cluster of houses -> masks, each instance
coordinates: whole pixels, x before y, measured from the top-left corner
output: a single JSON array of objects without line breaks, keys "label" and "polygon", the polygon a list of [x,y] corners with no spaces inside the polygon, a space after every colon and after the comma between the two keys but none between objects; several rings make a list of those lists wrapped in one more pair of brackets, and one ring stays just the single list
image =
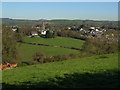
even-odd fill
[{"label": "cluster of houses", "polygon": [[[45,28],[45,22],[42,22],[42,26],[38,25],[35,28],[37,31],[31,31],[31,35],[29,37],[32,37],[32,36],[38,36],[40,34],[40,35],[46,35],[46,33],[49,29],[47,29]],[[33,28],[34,28],[34,27]]]},{"label": "cluster of houses", "polygon": [[[85,36],[87,36],[87,38],[99,38],[103,37],[104,32],[108,31],[107,30],[100,27],[96,27],[92,26],[86,28],[82,27],[80,28],[76,28],[74,25],[74,27],[67,27],[68,30],[72,30],[72,28],[75,28],[73,29],[79,31],[80,35]],[[39,34],[44,36],[45,34],[46,36],[46,32],[50,30],[45,28],[45,24],[46,23],[42,22],[42,26],[38,25],[35,27],[31,27],[37,29],[35,30],[30,32],[30,35],[27,37],[38,36]],[[18,26],[13,26],[12,29],[13,31],[17,31],[18,28],[15,28]],[[109,35],[111,37],[110,35],[106,34],[105,37],[106,38],[110,39],[109,38]],[[112,34],[112,38],[113,36],[114,38],[114,34]]]},{"label": "cluster of houses", "polygon": [[[77,28],[75,29],[75,26],[74,29],[74,30],[80,31],[78,32],[82,33],[80,34],[87,35],[87,37],[92,38],[96,37],[100,38],[103,33],[107,31],[108,30],[102,29],[99,27],[95,27],[91,26],[93,27],[81,28],[83,27],[79,28]],[[71,30],[73,28],[69,27],[68,26],[68,30]]]},{"label": "cluster of houses", "polygon": [[38,36],[40,32],[41,35],[46,35],[46,31],[48,30],[40,30],[38,31],[31,31],[29,36],[27,37]]},{"label": "cluster of houses", "polygon": [[31,31],[31,36],[38,36],[38,33],[42,35],[46,35],[47,30],[45,28],[45,24],[46,23],[42,22],[42,26],[41,28],[38,24],[36,27],[37,31]]},{"label": "cluster of houses", "polygon": [[[35,30],[31,31],[29,36],[27,37],[38,36],[39,34],[42,35],[46,35],[46,32],[49,30],[47,29],[46,31],[44,23],[43,21],[42,26],[42,27],[38,25],[35,27],[32,26],[32,28],[36,29]],[[18,30],[18,26],[16,25],[17,26],[12,26],[12,31],[16,32]]]},{"label": "cluster of houses", "polygon": [[118,42],[118,38],[116,38],[114,34],[106,34],[104,33],[109,30],[103,29],[105,28],[90,26],[92,27],[82,28],[83,27],[79,28],[74,26],[73,28],[75,29],[72,29],[72,27],[67,27],[68,30],[77,30],[81,35],[82,36],[86,36],[86,38],[100,38],[104,37],[108,39],[108,40],[112,40],[116,41],[117,40]]},{"label": "cluster of houses", "polygon": [[80,32],[82,32],[88,35],[89,37],[94,38],[95,37],[100,38],[102,34],[107,30],[103,29],[100,29],[100,27],[91,27],[87,30],[85,30],[82,28],[81,27]]}]

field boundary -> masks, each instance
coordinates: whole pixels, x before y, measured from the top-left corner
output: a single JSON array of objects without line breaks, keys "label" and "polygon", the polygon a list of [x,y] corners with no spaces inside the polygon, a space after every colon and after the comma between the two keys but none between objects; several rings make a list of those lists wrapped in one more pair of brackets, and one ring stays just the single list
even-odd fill
[{"label": "field boundary", "polygon": [[70,49],[77,50],[79,50],[80,52],[81,48],[68,47],[61,46],[51,45],[43,44],[37,43],[27,42],[21,41],[19,41],[17,42],[27,44],[34,45],[47,46],[56,47],[57,48],[58,47]]}]

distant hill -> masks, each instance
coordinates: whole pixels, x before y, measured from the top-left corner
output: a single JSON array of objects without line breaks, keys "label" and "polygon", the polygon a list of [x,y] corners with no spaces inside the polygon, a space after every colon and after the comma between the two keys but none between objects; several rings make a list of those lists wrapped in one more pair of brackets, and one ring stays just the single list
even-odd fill
[{"label": "distant hill", "polygon": [[57,24],[117,24],[119,22],[115,21],[104,21],[90,20],[69,20],[63,19],[65,20],[61,19],[57,19],[59,20],[51,20],[51,22],[53,22]]},{"label": "distant hill", "polygon": [[34,25],[39,24],[43,21],[45,21],[49,22],[59,25],[63,24],[61,25],[69,25],[84,24],[96,24],[94,25],[99,24],[101,24],[99,25],[104,24],[116,24],[119,22],[115,21],[104,21],[90,20],[75,20],[61,19],[48,20],[44,19],[34,20],[20,19],[16,19],[6,18],[0,18],[0,25],[2,20],[2,24],[11,25]]}]

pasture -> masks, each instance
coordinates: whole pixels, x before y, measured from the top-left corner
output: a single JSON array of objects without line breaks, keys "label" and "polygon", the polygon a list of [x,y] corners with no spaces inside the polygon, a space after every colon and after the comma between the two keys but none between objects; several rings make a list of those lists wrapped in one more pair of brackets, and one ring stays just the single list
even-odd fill
[{"label": "pasture", "polygon": [[49,45],[58,46],[68,47],[81,48],[83,44],[85,41],[71,38],[65,37],[57,37],[52,39],[48,39],[39,37],[29,38],[31,37],[23,37],[23,41],[28,42],[37,43]]},{"label": "pasture", "polygon": [[34,45],[26,44],[20,44],[19,48],[18,46],[18,51],[19,55],[18,62],[27,61],[33,61],[33,56],[36,52],[41,51],[43,51],[44,52],[46,56],[59,55],[63,55],[73,53],[77,55],[78,54],[79,56],[80,52],[81,51],[74,50],[63,48],[57,47],[43,46]]},{"label": "pasture", "polygon": [[[82,46],[85,41],[71,38],[62,37],[58,37],[51,39],[47,39],[39,37],[29,38],[31,37],[23,37],[23,41],[29,43],[38,43],[42,44],[51,45],[49,46],[35,45],[22,43],[18,43],[18,49],[17,47],[18,53],[18,57],[19,57],[17,61],[18,63],[25,62],[31,62],[33,61],[33,57],[35,53],[39,51],[44,52],[46,56],[53,56],[62,55],[66,55],[72,53],[76,55],[77,56],[78,56],[82,53],[78,50],[76,50],[65,48],[64,47],[71,47],[78,48],[82,48]],[[62,47],[60,47],[61,45]]]},{"label": "pasture", "polygon": [[53,87],[60,88],[106,88],[104,87],[110,88],[114,88],[119,87],[118,78],[118,54],[109,54],[105,55],[101,55],[89,57],[75,59],[67,60],[60,61],[56,62],[41,64],[34,65],[21,67],[15,68],[16,69],[6,70],[2,71],[3,75],[3,82],[2,80],[3,85],[3,89],[6,88],[55,88]]},{"label": "pasture", "polygon": [[[77,55],[78,57],[73,59],[63,60],[55,62],[46,63],[42,64],[36,63],[38,64],[27,66],[21,67],[19,64],[17,68],[16,68],[9,70],[3,70],[2,73],[2,77],[3,89],[8,88],[56,88],[105,88],[103,87],[112,88],[119,87],[118,82],[118,55],[117,53],[111,54],[100,55],[88,57],[80,58],[79,55],[84,54],[78,50],[76,50],[65,48],[59,47],[60,46],[67,47],[82,48],[84,41],[76,39],[71,38],[59,37],[51,39],[47,39],[38,37],[32,38],[28,37],[24,37],[23,40],[24,42],[33,43],[37,43],[49,45],[51,46],[48,46],[34,45],[22,43],[18,43],[18,51],[19,57],[17,62],[20,63],[25,62],[29,62],[33,61],[33,56],[36,52],[40,51],[44,52],[46,56],[65,55],[72,53]],[[58,47],[54,47],[55,46],[56,46]]]}]

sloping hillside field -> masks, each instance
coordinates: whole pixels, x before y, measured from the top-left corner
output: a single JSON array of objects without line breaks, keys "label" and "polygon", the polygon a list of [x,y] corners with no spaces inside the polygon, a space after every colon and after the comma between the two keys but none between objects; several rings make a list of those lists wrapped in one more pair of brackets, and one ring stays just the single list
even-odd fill
[{"label": "sloping hillside field", "polygon": [[33,65],[29,66],[19,67],[15,68],[15,69],[1,71],[3,72],[3,89],[6,88],[51,88],[55,87],[60,88],[98,88],[102,88],[106,87],[111,88],[118,87],[118,54],[109,54],[107,55],[101,55],[83,58],[74,59],[48,63],[42,64]]},{"label": "sloping hillside field", "polygon": [[75,50],[68,49],[64,48],[57,47],[43,46],[37,45],[25,44],[21,44],[19,48],[18,46],[19,57],[20,56],[19,60],[20,62],[23,61],[33,61],[33,56],[36,52],[40,51],[44,52],[47,56],[58,55],[63,55],[71,53],[77,54],[81,53],[79,51]]},{"label": "sloping hillside field", "polygon": [[[84,44],[85,41],[71,38],[59,37],[54,38],[50,39],[47,39],[39,37],[29,38],[31,37],[23,37],[23,42],[27,42],[25,43],[20,43],[19,41],[18,45],[18,49],[17,47],[18,51],[19,57],[17,61],[17,62],[21,63],[22,62],[28,62],[33,61],[33,57],[35,54],[35,53],[40,51],[41,52],[45,53],[46,56],[51,56],[64,55],[71,54],[71,53],[76,55],[80,55],[80,50],[70,49],[72,48],[76,48],[81,49],[83,44]],[[38,44],[44,44],[42,45],[36,45]],[[32,44],[32,43],[36,43],[37,44]],[[46,45],[48,46],[45,46]]]},{"label": "sloping hillside field", "polygon": [[23,40],[23,41],[28,42],[30,42],[37,43],[50,45],[57,46],[70,47],[81,48],[83,44],[85,41],[71,38],[63,37],[57,37],[52,39],[48,39],[39,37],[32,38],[28,37],[24,37]]}]

